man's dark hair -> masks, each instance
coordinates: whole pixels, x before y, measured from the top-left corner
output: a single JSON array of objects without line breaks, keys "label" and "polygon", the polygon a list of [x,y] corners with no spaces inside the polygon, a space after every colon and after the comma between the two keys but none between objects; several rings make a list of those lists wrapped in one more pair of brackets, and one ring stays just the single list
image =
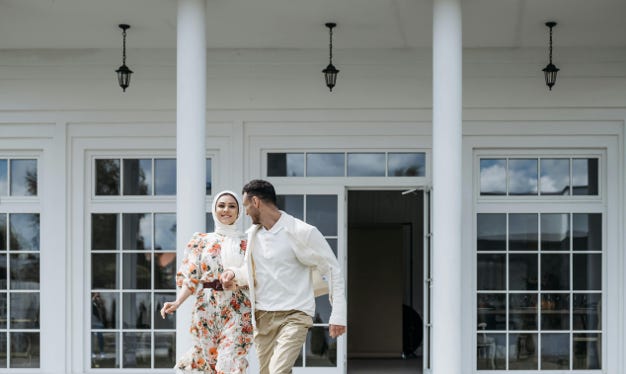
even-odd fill
[{"label": "man's dark hair", "polygon": [[245,185],[242,190],[242,194],[247,194],[248,197],[255,196],[265,202],[272,203],[273,205],[277,205],[276,196],[275,190],[272,184],[267,181],[259,179],[254,179],[256,180],[252,180]]}]

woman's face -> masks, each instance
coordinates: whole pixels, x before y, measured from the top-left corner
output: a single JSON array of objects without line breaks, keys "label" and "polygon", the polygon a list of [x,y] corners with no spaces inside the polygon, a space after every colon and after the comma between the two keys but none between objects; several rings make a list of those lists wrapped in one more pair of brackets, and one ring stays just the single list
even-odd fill
[{"label": "woman's face", "polygon": [[230,225],[234,223],[237,220],[239,208],[236,200],[232,195],[225,194],[220,196],[217,202],[215,212],[217,215],[217,220],[223,224]]}]

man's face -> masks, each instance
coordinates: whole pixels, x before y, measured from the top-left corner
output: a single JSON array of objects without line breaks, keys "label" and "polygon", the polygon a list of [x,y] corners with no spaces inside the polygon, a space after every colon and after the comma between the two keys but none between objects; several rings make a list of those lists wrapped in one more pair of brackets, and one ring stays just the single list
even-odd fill
[{"label": "man's face", "polygon": [[259,205],[259,201],[257,197],[253,196],[248,196],[247,193],[244,193],[243,198],[243,205],[246,213],[251,219],[253,224],[260,224],[260,211],[258,207]]}]

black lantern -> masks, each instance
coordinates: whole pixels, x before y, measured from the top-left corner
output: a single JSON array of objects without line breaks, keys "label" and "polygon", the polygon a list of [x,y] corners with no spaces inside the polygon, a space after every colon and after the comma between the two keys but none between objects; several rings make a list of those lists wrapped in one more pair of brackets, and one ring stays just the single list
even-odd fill
[{"label": "black lantern", "polygon": [[332,93],[333,86],[335,86],[338,72],[339,72],[332,63],[332,28],[336,27],[336,23],[326,23],[325,26],[329,28],[330,43],[329,46],[329,63],[327,67],[322,71],[324,74],[326,85]]},{"label": "black lantern", "polygon": [[558,24],[555,22],[547,22],[546,25],[550,29],[549,42],[549,63],[543,70],[545,76],[545,80],[546,84],[549,88],[551,90],[554,85],[556,81],[557,73],[560,69],[557,68],[552,62],[552,28]]},{"label": "black lantern", "polygon": [[126,30],[130,28],[130,26],[126,24],[120,24],[119,26],[123,31],[123,63],[116,71],[118,79],[118,83],[125,93],[125,89],[129,86],[131,77],[133,71],[128,68],[125,63],[126,61]]}]

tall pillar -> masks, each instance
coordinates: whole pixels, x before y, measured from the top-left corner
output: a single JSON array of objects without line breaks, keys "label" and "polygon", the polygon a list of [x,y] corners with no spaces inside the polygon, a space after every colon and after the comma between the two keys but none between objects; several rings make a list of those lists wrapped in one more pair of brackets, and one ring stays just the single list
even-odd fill
[{"label": "tall pillar", "polygon": [[[178,0],[177,31],[177,119],[176,130],[177,204],[176,210],[177,230],[177,267],[180,265],[186,253],[186,244],[194,232],[205,230],[206,182],[205,169],[206,147],[206,0]],[[177,345],[177,357],[191,347],[191,338],[188,332],[191,322],[192,299],[188,300],[176,313]]]},{"label": "tall pillar", "polygon": [[432,285],[433,299],[432,329],[433,333],[432,348],[432,374],[460,374],[464,372],[462,363],[461,288],[461,241],[462,143],[462,29],[461,0],[434,0],[433,35],[433,252],[433,281]]}]

